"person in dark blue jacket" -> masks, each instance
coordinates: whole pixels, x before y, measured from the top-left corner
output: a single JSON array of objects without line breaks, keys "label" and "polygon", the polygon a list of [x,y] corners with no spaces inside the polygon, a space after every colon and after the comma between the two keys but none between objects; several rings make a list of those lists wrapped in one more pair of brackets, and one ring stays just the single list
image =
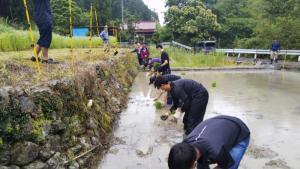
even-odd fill
[{"label": "person in dark blue jacket", "polygon": [[[34,8],[34,19],[39,30],[40,37],[37,43],[36,49],[37,51],[38,56],[41,50],[43,55],[42,62],[47,63],[51,63],[54,61],[48,57],[48,50],[50,47],[52,40],[52,14],[51,10],[50,1],[48,0],[33,0]],[[35,57],[32,57],[32,61],[35,61]]]},{"label": "person in dark blue jacket", "polygon": [[185,112],[184,119],[183,119],[185,134],[187,135],[203,120],[206,109],[208,103],[209,95],[205,87],[201,84],[193,80],[186,79],[182,79],[172,82],[170,82],[165,78],[161,76],[156,79],[154,84],[156,88],[158,88],[170,93],[173,99],[173,105],[169,112],[175,112],[178,108],[180,112]]},{"label": "person in dark blue jacket", "polygon": [[250,139],[250,132],[247,126],[239,119],[235,117],[227,116],[219,116],[206,120],[201,123],[193,130],[191,134],[187,136],[182,143],[178,143],[172,147],[169,154],[168,163],[169,169],[191,169],[196,167],[197,164],[197,169],[210,169],[209,164],[217,164],[217,168],[216,166],[215,169],[238,169],[241,160],[248,147]]},{"label": "person in dark blue jacket", "polygon": [[279,41],[278,40],[274,40],[272,43],[271,48],[270,63],[271,65],[273,62],[274,60],[276,64],[278,60],[278,55],[280,51],[281,46],[280,45]]}]

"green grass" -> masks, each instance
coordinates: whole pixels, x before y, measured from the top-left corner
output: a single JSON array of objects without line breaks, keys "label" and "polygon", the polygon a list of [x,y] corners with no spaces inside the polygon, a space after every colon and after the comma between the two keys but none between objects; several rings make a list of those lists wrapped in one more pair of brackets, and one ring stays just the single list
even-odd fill
[{"label": "green grass", "polygon": [[[103,53],[103,48],[93,48],[90,54],[88,48],[75,48],[72,54],[69,49],[51,49],[49,52],[49,56],[55,60],[59,61],[61,64],[48,65],[44,64],[40,64],[41,70],[40,82],[46,82],[53,79],[59,79],[63,77],[67,77],[75,75],[72,69],[71,59],[71,55],[74,55],[75,68],[78,69],[84,68],[89,65],[98,63],[112,56],[115,49],[112,49],[110,53]],[[26,82],[36,83],[37,76],[36,69],[36,63],[29,60],[32,55],[32,50],[25,50],[27,51],[1,52],[0,53],[0,86],[14,85]],[[131,53],[127,56],[134,56]]]},{"label": "green grass", "polygon": [[[4,19],[0,19],[0,52],[15,51],[19,51],[29,49],[31,48],[32,40],[31,42],[29,31],[25,30],[17,30],[7,24],[2,20]],[[65,48],[69,48],[70,44],[69,43],[69,37],[63,36],[53,33],[53,38],[52,43],[50,48],[55,49]],[[73,47],[76,48],[89,48],[90,44],[89,37],[81,37],[79,38],[73,38]],[[102,41],[98,36],[97,38],[96,36],[92,38],[92,47],[94,48],[102,46]],[[110,37],[110,41],[113,47],[117,45],[117,39],[114,37]],[[39,37],[38,31],[34,31],[34,42],[36,42]]]},{"label": "green grass", "polygon": [[[225,56],[223,53],[213,53],[206,55],[202,53],[195,53],[180,49],[172,47],[166,47],[165,49],[168,54],[169,54],[171,67],[187,67],[191,68],[208,67],[219,67],[230,66],[234,65],[234,62],[230,61],[226,61]],[[151,45],[150,49],[151,57],[160,57],[160,55],[158,51],[156,51],[155,47]]]}]

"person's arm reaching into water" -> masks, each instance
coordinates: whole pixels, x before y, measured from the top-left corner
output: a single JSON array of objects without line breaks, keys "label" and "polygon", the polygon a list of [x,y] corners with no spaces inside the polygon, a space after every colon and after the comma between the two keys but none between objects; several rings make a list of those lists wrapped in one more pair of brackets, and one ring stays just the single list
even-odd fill
[{"label": "person's arm reaching into water", "polygon": [[153,100],[156,101],[163,95],[164,91],[160,91],[160,94]]}]

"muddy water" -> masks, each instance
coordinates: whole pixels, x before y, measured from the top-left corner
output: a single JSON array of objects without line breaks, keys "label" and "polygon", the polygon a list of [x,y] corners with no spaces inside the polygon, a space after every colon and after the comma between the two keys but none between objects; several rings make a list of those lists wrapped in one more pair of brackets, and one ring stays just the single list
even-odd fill
[{"label": "muddy water", "polygon": [[[207,112],[205,118],[223,114],[237,116],[247,123],[252,133],[251,144],[246,155],[241,164],[240,169],[277,169],[299,168],[300,154],[300,86],[300,73],[273,71],[255,71],[231,72],[175,72],[185,78],[195,79],[200,82],[209,90],[210,96]],[[162,122],[159,118],[162,112],[156,111],[153,105],[153,99],[157,93],[155,89],[148,86],[148,81],[144,73],[140,73],[136,80],[131,93],[128,107],[122,114],[114,133],[115,138],[113,144],[108,153],[100,163],[98,169],[167,169],[167,158],[170,147],[174,144],[181,141],[182,137],[182,124],[174,124],[170,121],[166,122]],[[216,82],[217,87],[212,87],[212,82]]]}]

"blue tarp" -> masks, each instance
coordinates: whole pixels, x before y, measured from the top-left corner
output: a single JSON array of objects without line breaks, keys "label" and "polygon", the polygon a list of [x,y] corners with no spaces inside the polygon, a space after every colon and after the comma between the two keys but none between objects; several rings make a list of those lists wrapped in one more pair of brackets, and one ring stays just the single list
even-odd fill
[{"label": "blue tarp", "polygon": [[78,37],[87,36],[89,32],[89,29],[87,28],[73,28],[73,35],[74,37]]}]

